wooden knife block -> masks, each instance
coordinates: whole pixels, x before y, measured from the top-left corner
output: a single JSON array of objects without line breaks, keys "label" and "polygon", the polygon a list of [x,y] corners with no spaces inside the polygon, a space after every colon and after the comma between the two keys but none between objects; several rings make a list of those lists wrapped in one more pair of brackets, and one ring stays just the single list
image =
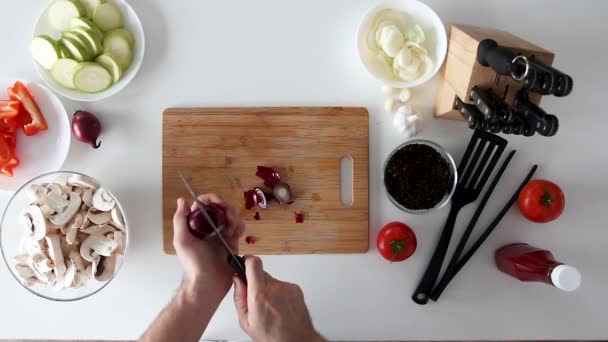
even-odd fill
[{"label": "wooden knife block", "polygon": [[[514,96],[521,86],[520,82],[513,80],[510,76],[499,75],[489,67],[485,67],[477,62],[477,51],[479,43],[485,39],[493,39],[501,46],[509,48],[517,54],[521,53],[527,56],[531,56],[548,65],[552,65],[554,60],[553,53],[507,32],[499,30],[458,24],[451,24],[449,28],[449,44],[445,63],[440,71],[440,81],[436,100],[435,117],[456,120],[464,120],[460,114],[454,107],[454,102],[456,95],[465,102],[471,103],[468,95],[473,87],[477,85],[483,88],[492,88],[501,98],[506,93],[505,100],[511,105]],[[540,104],[541,94],[530,94],[530,101],[536,104]]]}]

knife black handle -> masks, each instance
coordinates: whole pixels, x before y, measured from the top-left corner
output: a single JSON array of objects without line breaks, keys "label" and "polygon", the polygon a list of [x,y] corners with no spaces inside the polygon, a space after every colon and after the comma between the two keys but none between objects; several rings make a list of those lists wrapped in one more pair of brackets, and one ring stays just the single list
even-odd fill
[{"label": "knife black handle", "polygon": [[239,256],[228,255],[227,260],[227,261],[230,265],[239,278],[242,280],[245,285],[247,285],[247,280],[246,273],[245,262],[243,257]]},{"label": "knife black handle", "polygon": [[559,121],[556,116],[547,113],[537,105],[530,102],[527,93],[521,91],[515,96],[513,104],[516,110],[523,117],[528,129],[524,129],[524,135],[528,136],[528,134],[532,135],[534,130],[535,131],[544,136],[552,136],[556,134],[559,127]]},{"label": "knife black handle", "polygon": [[499,46],[497,42],[491,39],[485,39],[480,42],[477,51],[477,59],[480,64],[487,67],[491,67],[496,73],[503,75],[511,75],[513,69],[512,66],[512,62],[516,55],[509,49]]},{"label": "knife black handle", "polygon": [[460,98],[456,97],[455,101],[454,106],[460,113],[463,118],[467,121],[469,128],[474,129],[479,128],[479,124],[483,119],[483,115],[479,112],[475,106],[468,104],[464,103]]}]

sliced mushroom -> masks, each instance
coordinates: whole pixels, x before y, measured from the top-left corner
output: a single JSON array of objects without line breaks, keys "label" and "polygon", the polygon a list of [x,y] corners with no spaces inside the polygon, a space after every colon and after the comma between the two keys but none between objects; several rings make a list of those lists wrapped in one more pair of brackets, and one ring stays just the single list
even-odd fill
[{"label": "sliced mushroom", "polygon": [[66,267],[63,254],[61,247],[60,237],[57,235],[50,235],[45,237],[49,248],[49,255],[54,264],[53,271],[57,281],[57,283],[62,283],[66,271]]},{"label": "sliced mushroom", "polygon": [[96,280],[101,282],[110,280],[113,275],[115,271],[116,265],[116,256],[105,257],[101,256],[98,261],[92,264],[92,272],[93,276]]},{"label": "sliced mushroom", "polygon": [[97,183],[87,176],[75,174],[75,175],[70,176],[67,180],[67,184],[73,186],[78,186],[88,188],[96,189],[100,186]]},{"label": "sliced mushroom", "polygon": [[113,227],[107,225],[94,234],[90,235],[87,239],[82,242],[80,249],[80,253],[83,258],[91,263],[95,260],[95,256],[110,256],[115,249],[118,248],[118,243],[115,241],[105,236],[107,234],[115,231]]},{"label": "sliced mushroom", "polygon": [[30,283],[35,277],[34,271],[29,267],[27,261],[28,257],[25,255],[21,255],[14,258],[12,268],[14,272],[21,282],[24,284]]},{"label": "sliced mushroom", "polygon": [[37,240],[43,239],[46,234],[47,230],[46,221],[43,213],[41,209],[36,205],[30,205],[23,211],[19,219],[20,223],[24,225],[30,234]]},{"label": "sliced mushroom", "polygon": [[93,203],[92,203],[94,192],[94,190],[89,188],[82,194],[82,199],[84,204],[88,207],[93,207]]},{"label": "sliced mushroom", "polygon": [[82,212],[77,212],[72,219],[68,226],[68,229],[66,235],[66,240],[68,244],[73,245],[75,242],[77,234],[80,228],[85,224],[86,214]]},{"label": "sliced mushroom", "polygon": [[47,206],[51,213],[55,213],[62,212],[65,210],[69,203],[67,196],[62,187],[56,184],[52,183],[46,186],[47,192],[43,198],[43,204]]},{"label": "sliced mushroom", "polygon": [[94,194],[92,200],[93,207],[101,211],[109,211],[113,209],[115,205],[115,201],[113,197],[103,188],[99,188]]},{"label": "sliced mushroom", "polygon": [[100,211],[95,208],[90,208],[87,214],[87,218],[94,224],[99,225],[103,225],[108,223],[111,219],[111,212],[105,211]]},{"label": "sliced mushroom", "polygon": [[68,265],[63,282],[63,286],[66,287],[72,287],[72,286],[75,281],[76,276],[77,274],[77,270],[75,265],[72,261],[68,261]]},{"label": "sliced mushroom", "polygon": [[92,225],[86,228],[80,230],[82,233],[90,235],[94,234],[107,227],[114,227],[107,224],[104,224],[100,225]]},{"label": "sliced mushroom", "polygon": [[20,241],[19,249],[19,253],[22,254],[29,255],[42,252],[43,248],[42,249],[41,241],[36,239],[33,235],[27,235],[23,236]]},{"label": "sliced mushroom", "polygon": [[49,281],[49,274],[52,274],[47,271],[44,271],[39,268],[39,265],[40,261],[45,259],[46,257],[40,253],[36,253],[38,254],[33,254],[28,257],[27,263],[30,268],[33,272],[35,277],[39,280],[44,283],[48,283]]},{"label": "sliced mushroom", "polygon": [[84,261],[79,251],[75,249],[72,249],[69,253],[69,260],[75,265],[77,272],[81,272],[84,273],[86,269],[84,263]]},{"label": "sliced mushroom", "polygon": [[123,232],[121,231],[117,231],[113,233],[112,238],[117,244],[118,246],[115,253],[123,255],[124,254],[125,246],[125,236]]},{"label": "sliced mushroom", "polygon": [[80,196],[77,193],[71,192],[68,197],[69,197],[69,203],[64,211],[54,214],[50,216],[49,221],[54,224],[62,226],[67,224],[73,217],[80,208],[81,200]]},{"label": "sliced mushroom", "polygon": [[31,204],[42,204],[47,191],[45,187],[35,184],[31,184],[25,189],[25,193],[29,200],[30,200]]},{"label": "sliced mushroom", "polygon": [[121,212],[117,205],[111,210],[112,225],[124,231],[125,229],[125,225],[123,217]]}]

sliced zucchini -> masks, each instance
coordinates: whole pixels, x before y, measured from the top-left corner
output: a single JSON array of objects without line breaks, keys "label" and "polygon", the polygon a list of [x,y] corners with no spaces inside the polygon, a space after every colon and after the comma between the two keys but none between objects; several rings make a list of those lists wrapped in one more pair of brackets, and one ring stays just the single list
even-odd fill
[{"label": "sliced zucchini", "polygon": [[63,58],[57,60],[53,66],[51,70],[51,75],[53,79],[63,86],[72,89],[76,89],[73,81],[74,77],[74,73],[79,64],[78,62],[72,59]]},{"label": "sliced zucchini", "polygon": [[81,4],[85,10],[87,18],[92,18],[95,9],[98,5],[106,2],[106,0],[79,0]]},{"label": "sliced zucchini", "polygon": [[32,39],[31,48],[33,59],[45,69],[50,70],[53,65],[60,57],[60,51],[57,42],[48,36],[46,35],[41,35]]},{"label": "sliced zucchini", "polygon": [[111,3],[105,3],[97,6],[94,11],[93,18],[93,22],[103,31],[110,31],[110,30],[122,27],[123,21],[122,15],[120,9],[115,5]]},{"label": "sliced zucchini", "polygon": [[86,38],[80,34],[76,33],[72,31],[67,31],[62,34],[62,38],[68,38],[78,43],[82,47],[84,48],[83,61],[89,61],[96,56],[95,55],[94,47],[90,45]]},{"label": "sliced zucchini", "polygon": [[96,58],[95,61],[104,67],[111,74],[113,79],[113,83],[118,82],[122,76],[123,70],[119,63],[115,59],[110,53],[104,53]]},{"label": "sliced zucchini", "polygon": [[105,37],[103,41],[104,53],[110,53],[125,71],[129,66],[132,59],[132,51],[128,41],[123,35],[119,34],[113,34]]},{"label": "sliced zucchini", "polygon": [[76,68],[74,74],[73,81],[76,89],[83,92],[90,93],[97,93],[106,89],[112,85],[112,77],[108,71],[98,63],[90,62],[85,62],[79,64]]},{"label": "sliced zucchini", "polygon": [[106,37],[113,35],[120,35],[124,37],[128,42],[131,49],[134,47],[135,40],[131,32],[123,28],[117,28],[119,29],[114,29],[106,33]]},{"label": "sliced zucchini", "polygon": [[92,20],[86,18],[80,17],[76,17],[78,18],[73,18],[71,22],[71,29],[73,29],[77,27],[81,27],[89,29],[93,31],[98,37],[101,41],[103,38],[103,34],[101,30],[99,28]]},{"label": "sliced zucchini", "polygon": [[85,11],[84,9],[78,0],[56,0],[48,7],[48,16],[49,24],[55,29],[59,31],[63,32],[70,29],[72,19],[76,17],[80,17],[85,15]]},{"label": "sliced zucchini", "polygon": [[84,47],[78,42],[68,37],[63,37],[59,42],[66,47],[75,60],[80,62],[88,60],[90,57],[88,53]]},{"label": "sliced zucchini", "polygon": [[84,38],[93,50],[95,57],[103,53],[103,48],[101,40],[97,36],[92,30],[81,27],[73,28],[71,32],[78,34]]},{"label": "sliced zucchini", "polygon": [[60,58],[68,58],[72,59],[73,57],[71,53],[67,48],[66,46],[62,44],[58,44],[59,49],[60,53]]}]

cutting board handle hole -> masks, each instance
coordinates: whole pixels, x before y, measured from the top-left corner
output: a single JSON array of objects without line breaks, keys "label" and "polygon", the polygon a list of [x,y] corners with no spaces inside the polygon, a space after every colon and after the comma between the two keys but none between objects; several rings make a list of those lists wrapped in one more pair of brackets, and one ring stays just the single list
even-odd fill
[{"label": "cutting board handle hole", "polygon": [[344,207],[350,207],[353,202],[353,160],[351,156],[346,155],[341,157],[340,162],[340,194],[341,202]]}]

